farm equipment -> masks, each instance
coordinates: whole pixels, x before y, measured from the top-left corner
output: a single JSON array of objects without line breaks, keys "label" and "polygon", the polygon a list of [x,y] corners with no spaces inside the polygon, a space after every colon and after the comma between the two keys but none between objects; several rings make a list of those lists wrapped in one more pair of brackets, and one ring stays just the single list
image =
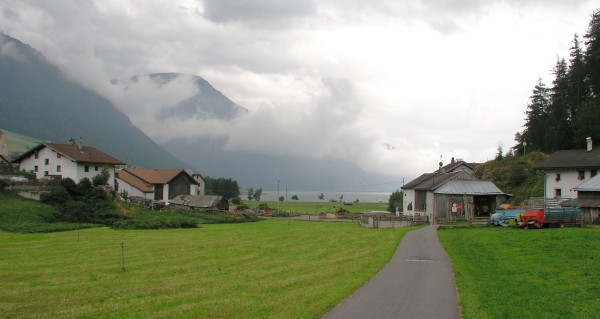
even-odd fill
[{"label": "farm equipment", "polygon": [[559,208],[532,209],[525,211],[521,217],[521,222],[518,227],[521,227],[527,229],[530,227],[538,228],[555,226],[559,227],[565,224],[575,223],[579,220],[580,214],[579,208],[575,207],[563,207]]},{"label": "farm equipment", "polygon": [[498,226],[515,226],[519,222],[521,217],[525,211],[524,209],[498,209],[494,214],[490,215],[490,224]]}]

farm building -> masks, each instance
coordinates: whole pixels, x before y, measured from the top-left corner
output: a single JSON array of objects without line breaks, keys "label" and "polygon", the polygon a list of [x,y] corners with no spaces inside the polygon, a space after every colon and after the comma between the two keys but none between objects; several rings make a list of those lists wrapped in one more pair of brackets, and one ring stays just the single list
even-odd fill
[{"label": "farm building", "polygon": [[229,202],[224,197],[215,195],[179,195],[171,200],[169,203],[171,208],[176,208],[190,210],[200,211],[219,210],[229,210]]},{"label": "farm building", "polygon": [[580,209],[584,223],[597,223],[600,218],[600,175],[598,175],[572,188],[577,192],[577,197],[576,202]]},{"label": "farm building", "polygon": [[574,187],[591,178],[595,177],[600,169],[600,150],[593,149],[592,141],[589,137],[587,140],[587,148],[578,150],[561,150],[556,152],[547,159],[536,165],[535,168],[542,171],[545,175],[545,198],[568,198],[573,199],[577,197]]},{"label": "farm building", "polygon": [[137,168],[125,168],[116,172],[118,187],[118,192],[126,191],[129,196],[139,196],[145,199],[170,201],[179,195],[186,195],[197,194],[198,182],[183,169],[159,169]]},{"label": "farm building", "polygon": [[55,179],[70,178],[76,182],[84,178],[92,178],[100,173],[103,169],[107,169],[110,175],[108,185],[114,188],[115,166],[126,164],[121,161],[99,150],[90,146],[86,146],[71,139],[68,144],[59,144],[47,142],[43,142],[16,158],[13,162],[18,164],[20,169],[35,174],[36,179],[47,178],[57,178]]},{"label": "farm building", "polygon": [[477,180],[472,174],[477,164],[469,164],[463,161],[453,161],[448,165],[444,166],[440,165],[440,169],[432,173],[425,173],[402,187],[404,194],[404,208],[403,213],[409,215],[426,215],[432,220],[444,219],[453,217],[468,218],[489,216],[501,204],[506,201],[509,195],[505,194],[493,182]]}]

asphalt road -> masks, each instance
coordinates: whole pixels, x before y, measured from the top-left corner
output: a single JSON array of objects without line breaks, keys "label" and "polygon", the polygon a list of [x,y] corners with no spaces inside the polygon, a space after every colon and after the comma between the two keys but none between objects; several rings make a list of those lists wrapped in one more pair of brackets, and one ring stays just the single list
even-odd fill
[{"label": "asphalt road", "polygon": [[359,319],[375,318],[379,319],[394,318],[460,318],[457,293],[451,268],[451,264],[437,237],[436,226],[430,226],[407,233],[401,241],[392,259],[375,277],[370,280],[352,295],[344,300],[321,318],[326,319],[342,318],[347,319]]}]

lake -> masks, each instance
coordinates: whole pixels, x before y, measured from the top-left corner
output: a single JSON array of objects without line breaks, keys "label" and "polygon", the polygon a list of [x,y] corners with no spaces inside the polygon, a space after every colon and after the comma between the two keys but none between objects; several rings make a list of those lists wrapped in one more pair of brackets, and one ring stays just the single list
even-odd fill
[{"label": "lake", "polygon": [[[291,201],[294,195],[298,196],[298,202],[319,202],[318,196],[323,193],[324,197],[323,201],[327,201],[334,200],[339,201],[341,196],[343,196],[342,201],[347,202],[353,202],[358,199],[359,202],[369,202],[373,203],[382,202],[388,202],[391,192],[339,192],[295,191],[291,191],[287,190],[287,200]],[[261,201],[277,201],[278,197],[278,193],[277,190],[271,190],[262,192]],[[247,200],[247,193],[242,192],[239,197],[243,200]],[[279,196],[286,196],[285,190],[279,190]]]}]

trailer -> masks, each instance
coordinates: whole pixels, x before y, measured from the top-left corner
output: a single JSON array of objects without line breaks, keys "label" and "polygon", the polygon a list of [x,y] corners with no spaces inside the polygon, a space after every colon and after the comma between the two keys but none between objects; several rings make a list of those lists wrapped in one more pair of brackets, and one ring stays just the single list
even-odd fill
[{"label": "trailer", "polygon": [[521,227],[527,229],[531,227],[536,228],[550,227],[552,226],[561,227],[565,224],[573,224],[578,222],[580,217],[580,211],[578,207],[561,207],[559,208],[531,209],[524,212],[521,217],[521,221],[518,227]]}]

